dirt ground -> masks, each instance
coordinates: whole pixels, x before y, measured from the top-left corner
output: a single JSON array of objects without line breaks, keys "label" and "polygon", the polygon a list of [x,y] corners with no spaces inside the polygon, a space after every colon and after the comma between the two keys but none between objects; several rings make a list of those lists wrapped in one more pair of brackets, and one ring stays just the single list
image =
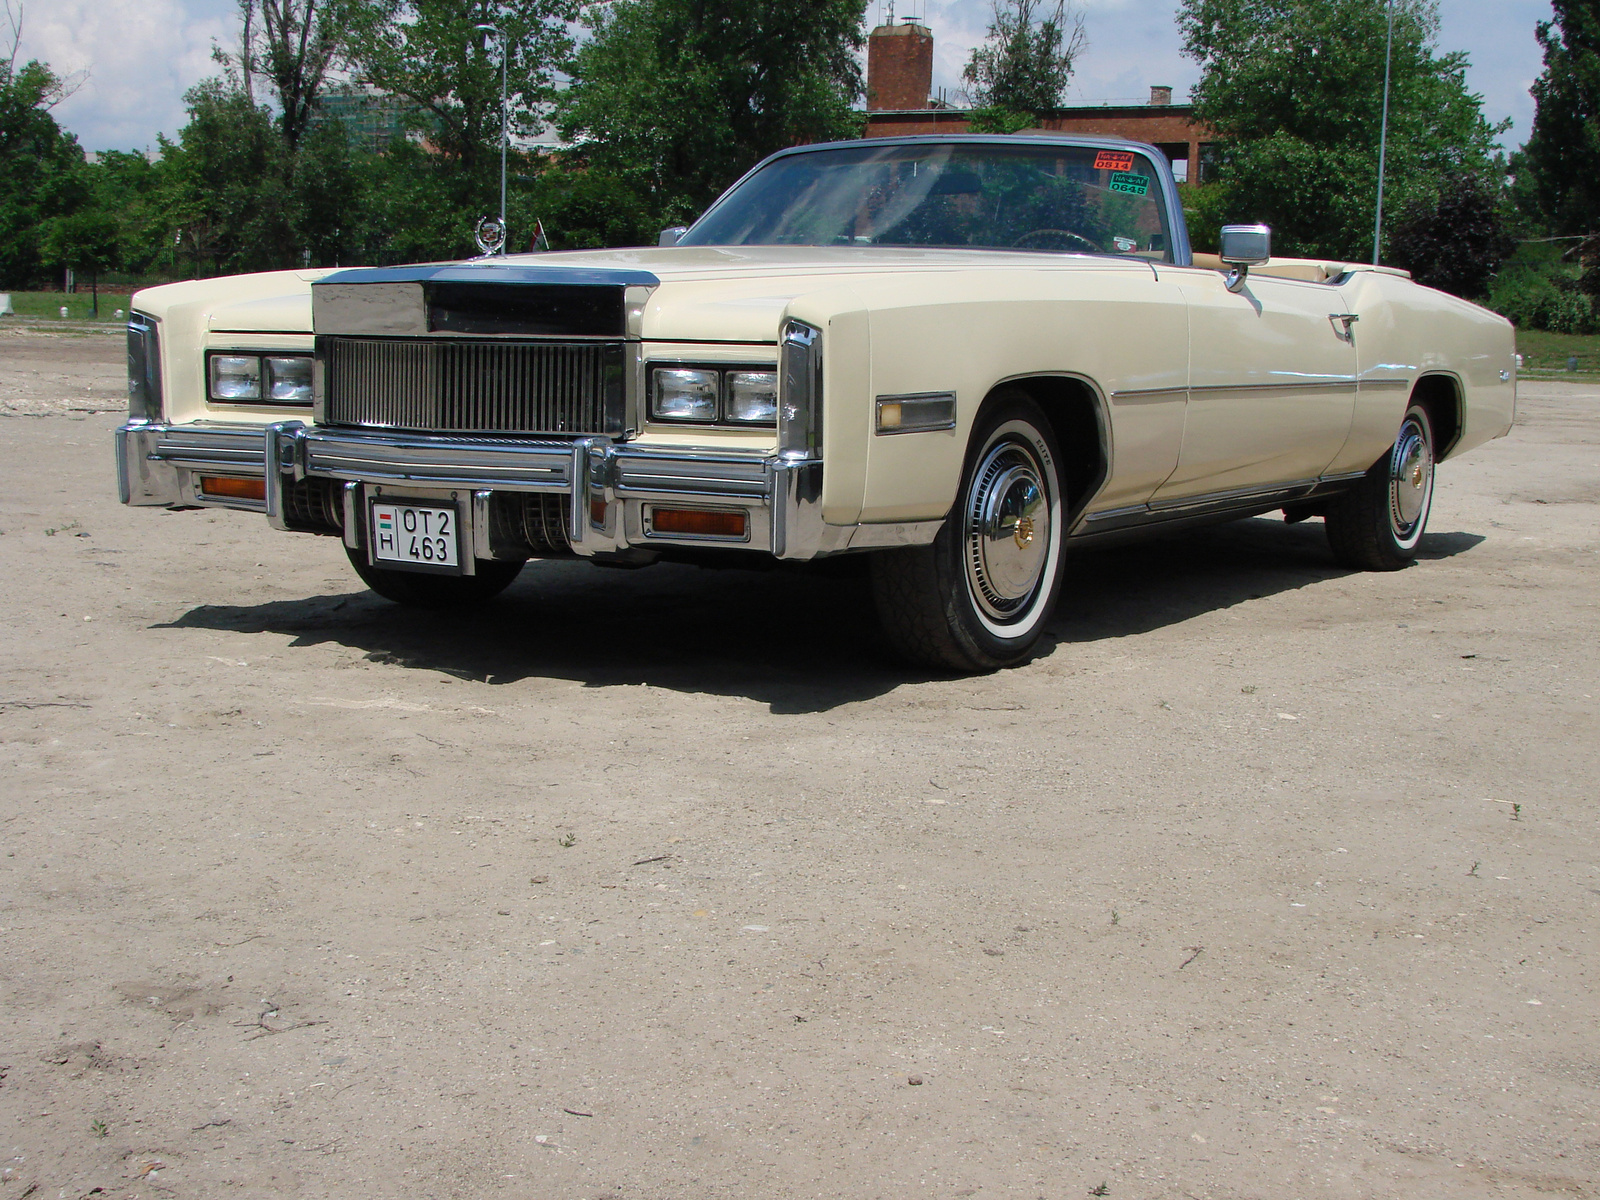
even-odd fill
[{"label": "dirt ground", "polygon": [[931,678],[898,668],[882,651],[859,580],[812,575],[534,564],[500,601],[461,619],[404,613],[361,589],[335,541],[276,533],[250,514],[119,507],[109,438],[123,391],[117,338],[0,328],[0,986],[0,1197],[503,1197],[532,1200],[690,1200],[758,1197],[1277,1200],[1371,1197],[1600,1197],[1600,841],[1597,830],[1600,560],[1600,388],[1530,383],[1513,435],[1445,466],[1421,562],[1389,576],[1335,568],[1317,522],[1249,521],[1148,547],[1081,555],[1049,645],[1032,665],[983,678]]}]

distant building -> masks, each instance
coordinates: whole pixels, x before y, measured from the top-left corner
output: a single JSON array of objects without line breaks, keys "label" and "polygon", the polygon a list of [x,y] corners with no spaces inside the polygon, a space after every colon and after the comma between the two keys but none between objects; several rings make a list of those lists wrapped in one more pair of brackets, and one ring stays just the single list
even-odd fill
[{"label": "distant building", "polygon": [[[933,33],[921,20],[911,17],[900,23],[874,28],[868,39],[866,136],[966,132],[970,111],[951,107],[943,98],[932,98]],[[1063,107],[1039,114],[1038,128],[1069,133],[1118,136],[1154,145],[1167,157],[1180,181],[1206,179],[1214,132],[1194,119],[1192,104],[1173,104],[1171,86],[1152,86],[1148,103],[1109,103]]]},{"label": "distant building", "polygon": [[319,97],[317,120],[337,120],[343,123],[353,143],[376,153],[385,150],[392,140],[407,135],[406,120],[409,109],[407,102],[398,97],[363,86],[346,84],[329,88]]}]

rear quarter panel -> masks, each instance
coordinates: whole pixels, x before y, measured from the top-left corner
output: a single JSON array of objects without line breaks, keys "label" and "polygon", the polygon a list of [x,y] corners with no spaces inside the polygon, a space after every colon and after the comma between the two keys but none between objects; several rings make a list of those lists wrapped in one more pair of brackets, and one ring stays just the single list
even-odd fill
[{"label": "rear quarter panel", "polygon": [[1332,470],[1362,470],[1378,459],[1392,442],[1409,401],[1410,388],[1366,387],[1369,381],[1405,377],[1413,383],[1422,376],[1443,375],[1456,381],[1462,398],[1462,430],[1446,457],[1454,457],[1508,432],[1515,417],[1516,381],[1514,330],[1507,320],[1481,307],[1392,274],[1358,271],[1342,287],[1361,319],[1355,330],[1362,385],[1349,440]]}]

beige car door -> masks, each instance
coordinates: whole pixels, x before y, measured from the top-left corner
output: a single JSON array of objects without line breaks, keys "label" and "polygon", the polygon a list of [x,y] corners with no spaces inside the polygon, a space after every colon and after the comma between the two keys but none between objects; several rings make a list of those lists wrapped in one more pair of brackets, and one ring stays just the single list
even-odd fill
[{"label": "beige car door", "polygon": [[1339,288],[1327,283],[1250,273],[1239,292],[1229,292],[1222,273],[1202,268],[1162,269],[1163,276],[1176,275],[1189,309],[1190,371],[1183,438],[1176,468],[1152,499],[1152,507],[1249,492],[1316,480],[1332,462],[1348,436],[1354,411],[1358,362],[1348,326],[1337,317],[1349,311]]}]

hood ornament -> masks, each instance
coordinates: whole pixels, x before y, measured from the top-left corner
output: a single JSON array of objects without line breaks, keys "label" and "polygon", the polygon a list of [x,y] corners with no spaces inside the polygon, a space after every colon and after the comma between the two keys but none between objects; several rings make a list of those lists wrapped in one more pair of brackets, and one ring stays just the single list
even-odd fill
[{"label": "hood ornament", "polygon": [[491,257],[501,254],[506,241],[507,226],[501,217],[486,216],[479,219],[474,229],[474,238],[484,257]]}]

